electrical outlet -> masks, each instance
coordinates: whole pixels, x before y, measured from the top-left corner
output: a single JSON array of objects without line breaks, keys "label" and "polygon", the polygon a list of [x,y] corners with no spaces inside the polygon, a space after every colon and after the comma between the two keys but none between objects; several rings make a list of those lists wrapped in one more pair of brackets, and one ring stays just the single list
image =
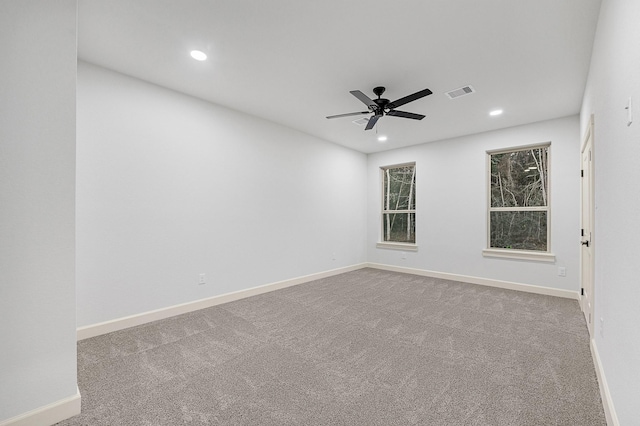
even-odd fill
[{"label": "electrical outlet", "polygon": [[600,333],[601,337],[604,337],[604,318],[601,317],[600,320]]},{"label": "electrical outlet", "polygon": [[198,284],[201,285],[205,284],[206,283],[205,274],[206,273],[202,273],[199,275],[199,279]]},{"label": "electrical outlet", "polygon": [[336,255],[334,251],[332,254],[332,260],[336,261],[334,260],[336,260]]},{"label": "electrical outlet", "polygon": [[566,275],[566,267],[558,267],[558,276],[565,277]]},{"label": "electrical outlet", "polygon": [[401,252],[401,259],[406,259],[406,252],[402,251],[404,252]]}]

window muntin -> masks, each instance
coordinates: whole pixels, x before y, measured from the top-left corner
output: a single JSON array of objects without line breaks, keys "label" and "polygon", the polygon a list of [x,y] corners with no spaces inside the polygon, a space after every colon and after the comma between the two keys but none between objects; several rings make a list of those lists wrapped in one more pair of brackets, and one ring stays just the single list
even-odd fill
[{"label": "window muntin", "polygon": [[382,211],[382,241],[389,242],[415,244],[415,208],[416,204],[415,163],[381,168],[382,170],[382,198],[383,202]]},{"label": "window muntin", "polygon": [[488,245],[489,249],[500,249],[549,252],[549,149],[550,143],[531,147],[506,150],[497,152],[489,152],[489,170]]}]

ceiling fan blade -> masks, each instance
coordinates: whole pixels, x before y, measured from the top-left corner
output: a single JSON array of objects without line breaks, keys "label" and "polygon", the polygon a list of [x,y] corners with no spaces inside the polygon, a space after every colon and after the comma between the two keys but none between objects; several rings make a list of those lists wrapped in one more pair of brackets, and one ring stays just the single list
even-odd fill
[{"label": "ceiling fan blade", "polygon": [[357,98],[366,105],[370,107],[376,107],[377,105],[375,102],[362,92],[358,90],[353,90],[355,91],[350,91],[351,94]]},{"label": "ceiling fan blade", "polygon": [[366,114],[370,114],[372,112],[370,111],[366,111],[362,112],[356,112],[352,113],[340,114],[336,115],[328,116],[325,118],[330,119],[344,117],[360,115]]},{"label": "ceiling fan blade", "polygon": [[422,120],[426,116],[419,114],[402,111],[394,110],[390,110],[386,115],[399,117],[413,119],[418,120]]},{"label": "ceiling fan blade", "polygon": [[365,130],[369,130],[373,128],[378,120],[381,116],[379,115],[373,115],[369,120],[366,127],[365,126]]},{"label": "ceiling fan blade", "polygon": [[395,108],[429,95],[433,92],[429,89],[425,89],[410,95],[406,96],[395,101],[389,103],[388,106],[390,108]]}]

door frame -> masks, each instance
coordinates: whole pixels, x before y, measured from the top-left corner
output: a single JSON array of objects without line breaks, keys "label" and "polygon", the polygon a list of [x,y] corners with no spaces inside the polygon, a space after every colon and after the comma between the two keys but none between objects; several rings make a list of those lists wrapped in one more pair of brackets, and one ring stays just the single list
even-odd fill
[{"label": "door frame", "polygon": [[[595,310],[595,240],[594,236],[595,232],[595,204],[594,165],[595,161],[594,146],[594,116],[591,114],[580,150],[581,183],[580,188],[580,221],[581,233],[580,241],[582,245],[586,241],[590,250],[590,264],[585,265],[585,258],[583,249],[581,244],[580,255],[580,281],[581,291],[580,300],[581,310],[583,311],[591,338],[594,338]],[[587,188],[589,195],[588,211],[589,219],[589,229],[585,229],[583,221],[584,217],[583,187],[586,183],[589,187]],[[583,156],[586,149],[590,149],[591,157],[587,164],[589,169],[583,172]],[[584,273],[586,267],[588,272],[586,278]],[[586,176],[589,182],[584,182]]]}]

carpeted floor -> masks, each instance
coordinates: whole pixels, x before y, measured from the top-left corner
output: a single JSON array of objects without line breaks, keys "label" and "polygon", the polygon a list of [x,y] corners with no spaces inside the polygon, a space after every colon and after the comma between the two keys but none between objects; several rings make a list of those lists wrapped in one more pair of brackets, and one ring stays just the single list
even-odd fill
[{"label": "carpeted floor", "polygon": [[606,425],[589,347],[588,332],[577,301],[371,269],[363,269],[78,342],[79,385],[82,396],[82,414],[58,425],[368,425]]}]

